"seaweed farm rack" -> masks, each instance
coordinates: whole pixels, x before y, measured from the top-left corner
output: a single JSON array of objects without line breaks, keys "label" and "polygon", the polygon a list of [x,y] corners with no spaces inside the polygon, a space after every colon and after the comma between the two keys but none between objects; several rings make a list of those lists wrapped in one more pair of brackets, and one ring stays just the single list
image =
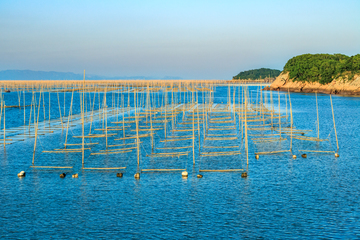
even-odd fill
[{"label": "seaweed farm rack", "polygon": [[[330,142],[328,138],[320,138],[320,124],[317,97],[313,104],[317,111],[317,124],[315,129],[299,129],[295,127],[290,93],[261,91],[265,85],[231,83],[223,81],[188,80],[180,81],[134,81],[89,81],[85,79],[81,81],[0,81],[1,92],[1,110],[0,115],[1,133],[0,142],[6,151],[7,144],[16,144],[20,145],[32,138],[34,145],[29,165],[30,169],[71,169],[68,171],[133,171],[137,177],[150,172],[181,172],[186,177],[189,170],[199,173],[210,172],[246,172],[253,159],[260,159],[268,155],[281,154],[296,157],[295,153],[301,152],[303,157],[308,153],[338,154],[338,144],[334,114],[330,97],[334,128],[322,130],[332,134],[336,139],[337,149],[323,144],[320,149],[318,143]],[[46,145],[47,138],[60,133],[61,137]],[[305,144],[308,150],[298,149],[302,142],[315,144]],[[15,123],[8,123],[7,114],[16,119]]]}]

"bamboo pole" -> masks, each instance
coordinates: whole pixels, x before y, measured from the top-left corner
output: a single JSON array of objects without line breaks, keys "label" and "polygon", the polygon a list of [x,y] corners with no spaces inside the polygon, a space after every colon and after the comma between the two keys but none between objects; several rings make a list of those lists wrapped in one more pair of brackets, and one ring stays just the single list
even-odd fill
[{"label": "bamboo pole", "polygon": [[332,99],[332,97],[330,93],[330,98],[332,113],[333,121],[334,125],[334,129],[336,140],[337,147],[337,151],[339,151],[338,137],[337,136],[336,127],[334,113]]},{"label": "bamboo pole", "polygon": [[317,118],[317,137],[319,140],[319,118],[318,105],[317,92],[315,92],[316,100],[316,104]]},{"label": "bamboo pole", "polygon": [[108,111],[107,104],[107,85],[105,89],[104,100],[104,105],[103,109],[105,110],[105,128],[106,144],[106,151],[108,148],[108,140],[107,125],[107,109]]},{"label": "bamboo pole", "polygon": [[43,91],[43,100],[42,98],[43,102],[43,109],[44,119],[43,117],[44,125],[44,132],[45,130],[45,123],[46,119],[45,106],[45,94]]},{"label": "bamboo pole", "polygon": [[136,94],[137,94],[135,90],[134,95],[134,108],[136,125],[136,135],[137,151],[137,173],[139,172],[140,166],[140,152],[139,145],[140,147],[139,142],[139,127],[137,115],[137,103]]},{"label": "bamboo pole", "polygon": [[195,165],[195,152],[194,148],[195,140],[194,123],[194,115],[192,118],[192,136],[193,134],[192,138],[192,142],[193,158],[193,165]]},{"label": "bamboo pole", "polygon": [[84,169],[84,139],[85,139],[84,136],[84,103],[85,87],[85,70],[84,70],[83,87],[82,97],[80,98],[81,104],[81,114],[82,130],[82,152],[81,150],[82,154],[82,169]]},{"label": "bamboo pole", "polygon": [[32,90],[32,96],[31,105],[29,117],[29,124],[28,129],[30,135],[30,131],[31,119],[32,111],[34,103],[34,93]]},{"label": "bamboo pole", "polygon": [[248,143],[247,128],[247,99],[246,88],[245,90],[245,97],[244,95],[245,99],[245,114],[244,112],[245,116],[245,145],[246,153],[247,165],[249,165],[248,158]]},{"label": "bamboo pole", "polygon": [[63,122],[62,117],[60,104],[59,97],[59,92],[57,92],[58,104],[59,108],[60,118],[62,128],[63,130]]},{"label": "bamboo pole", "polygon": [[[154,137],[153,130],[151,130],[151,142],[152,154],[154,151]],[[150,128],[153,129],[152,118],[152,111],[150,111]],[[150,105],[149,108],[151,108],[151,98],[149,98]],[[149,86],[147,90],[149,91]]]},{"label": "bamboo pole", "polygon": [[[35,127],[35,139],[34,148],[33,155],[32,164],[34,167],[35,154],[36,150],[37,138],[38,129],[39,117],[41,106],[41,90],[40,92],[39,103],[38,108],[39,106],[38,110],[37,121],[38,122],[34,123]],[[35,109],[35,106],[34,107]],[[4,116],[5,118],[5,115]]]},{"label": "bamboo pole", "polygon": [[203,170],[199,170],[199,172],[230,172],[243,171],[243,169],[232,169],[218,170],[209,170],[201,169]]},{"label": "bamboo pole", "polygon": [[50,110],[51,106],[50,94],[50,90],[49,93],[49,107],[48,105],[49,109],[48,114],[49,114],[48,121],[49,119],[49,129],[51,125],[50,124],[51,124],[50,119],[51,121],[51,114]]},{"label": "bamboo pole", "polygon": [[291,125],[291,131],[290,129],[291,133],[290,148],[290,152],[292,152],[292,147],[293,131],[293,121],[292,108],[290,94],[289,90],[288,88],[289,101],[290,109]]},{"label": "bamboo pole", "polygon": [[[0,119],[0,126],[1,124],[3,108],[5,111],[4,105],[4,101],[2,99],[2,92],[1,94],[1,101],[0,106],[1,104]],[[3,146],[4,144],[4,150],[5,148],[5,143],[6,145],[5,140],[6,136],[5,135],[5,131],[4,133],[4,141]]]},{"label": "bamboo pole", "polygon": [[[124,99],[124,95],[121,96],[122,100],[122,118],[123,132],[123,138],[125,139],[125,124],[124,120],[125,116]],[[125,142],[125,140],[123,141]]]},{"label": "bamboo pole", "polygon": [[70,116],[72,112],[73,98],[74,91],[72,91],[71,103],[68,116],[67,128],[66,132],[65,143],[65,150],[67,145],[68,132],[70,120]]},{"label": "bamboo pole", "polygon": [[[91,118],[90,123],[89,134],[91,134],[92,125],[94,112],[94,108],[96,95],[96,92],[94,92],[93,101],[91,112]],[[91,102],[90,103],[91,105]]]},{"label": "bamboo pole", "polygon": [[234,85],[233,90],[233,113],[234,123],[234,127],[236,127],[236,118],[235,103],[236,105],[235,101],[236,89]]},{"label": "bamboo pole", "polygon": [[281,138],[281,121],[280,106],[280,94],[278,89],[278,101],[279,115],[279,128],[280,140]]},{"label": "bamboo pole", "polygon": [[273,115],[274,109],[273,98],[272,91],[270,91],[270,97],[271,111],[271,124],[273,128]]}]

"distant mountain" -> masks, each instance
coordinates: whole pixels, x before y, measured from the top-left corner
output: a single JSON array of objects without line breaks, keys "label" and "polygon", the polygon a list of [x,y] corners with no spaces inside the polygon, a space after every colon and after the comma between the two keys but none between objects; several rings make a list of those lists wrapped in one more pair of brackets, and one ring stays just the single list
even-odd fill
[{"label": "distant mountain", "polygon": [[[83,80],[83,74],[77,74],[70,72],[41,71],[23,70],[5,70],[0,72],[0,80]],[[137,79],[145,80],[149,80],[158,79],[163,80],[167,79],[176,80],[183,79],[179,77],[174,77],[168,76],[161,78],[152,77],[146,76],[134,76],[126,77],[128,76],[116,77],[109,77],[90,74],[85,75],[86,80],[115,80],[120,79],[139,80]]]}]

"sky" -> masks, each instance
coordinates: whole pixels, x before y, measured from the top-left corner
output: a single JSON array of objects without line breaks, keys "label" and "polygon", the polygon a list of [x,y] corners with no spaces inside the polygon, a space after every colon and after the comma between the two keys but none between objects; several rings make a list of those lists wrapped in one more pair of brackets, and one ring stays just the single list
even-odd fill
[{"label": "sky", "polygon": [[58,71],[80,73],[85,69],[87,73],[108,76],[149,76],[161,78],[165,76],[180,77],[186,79],[230,79],[241,71],[264,67],[282,70],[287,60],[297,55],[308,53],[342,53],[350,56],[360,53],[360,0],[354,0],[317,0],[271,0],[255,0],[251,1],[233,0],[189,0],[174,1],[138,0],[125,1],[117,0],[95,1],[69,0],[33,1],[0,0],[0,71],[12,69],[42,71]]}]

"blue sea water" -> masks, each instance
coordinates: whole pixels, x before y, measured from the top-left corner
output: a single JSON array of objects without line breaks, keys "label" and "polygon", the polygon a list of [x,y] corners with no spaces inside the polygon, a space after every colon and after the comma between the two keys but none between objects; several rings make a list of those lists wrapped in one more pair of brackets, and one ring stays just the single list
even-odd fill
[{"label": "blue sea water", "polygon": [[[198,145],[195,146],[196,164],[192,164],[192,153],[188,157],[154,160],[146,156],[150,151],[149,139],[143,140],[140,165],[146,167],[172,166],[178,168],[186,168],[190,176],[186,179],[182,178],[180,172],[152,173],[143,173],[138,181],[133,176],[136,171],[136,152],[116,155],[86,156],[85,162],[86,166],[126,166],[123,179],[116,177],[116,171],[95,170],[91,171],[81,170],[81,154],[45,154],[40,151],[58,148],[64,143],[65,131],[59,130],[51,134],[39,136],[35,162],[39,165],[66,165],[74,166],[73,170],[30,169],[35,139],[26,139],[1,148],[0,167],[0,235],[1,239],[82,238],[181,239],[185,238],[216,239],[224,238],[305,239],[333,238],[360,239],[360,98],[333,96],[333,101],[340,157],[336,158],[331,154],[307,153],[307,158],[300,158],[302,149],[325,150],[336,150],[332,116],[329,95],[319,95],[320,138],[330,138],[329,142],[319,143],[294,140],[293,151],[298,157],[293,159],[292,154],[262,155],[256,160],[253,153],[262,149],[249,140],[249,166],[242,147],[240,157],[215,157],[202,160],[198,155]],[[308,136],[316,137],[316,107],[314,94],[291,93],[294,124],[297,128],[313,130]],[[6,108],[6,128],[23,125],[23,110]],[[201,166],[216,168],[226,167],[241,168],[248,172],[248,178],[241,178],[241,172],[205,172],[200,180],[196,176]],[[227,86],[216,88],[214,103],[227,102]],[[16,105],[18,100],[17,92],[3,94],[7,105]],[[52,119],[58,118],[58,104],[56,94],[52,93]],[[81,126],[71,128],[70,135],[81,135]],[[66,93],[65,113],[68,112],[71,93]],[[281,94],[281,113],[286,114],[284,98]],[[18,178],[16,173],[26,170],[26,178]],[[285,148],[290,142],[286,141],[273,147]],[[26,93],[27,105],[31,100],[31,93]],[[68,175],[63,179],[58,177],[64,170]],[[273,93],[275,107],[277,107],[277,93]],[[60,93],[59,102],[63,107],[63,93]],[[158,132],[156,139],[162,139],[164,133]],[[105,148],[102,142],[94,151]],[[79,178],[71,178],[72,173],[79,173]],[[243,145],[240,138],[232,144]],[[257,88],[251,87],[254,99]],[[79,110],[79,100],[77,95],[76,105]],[[107,97],[111,103],[112,92]],[[26,111],[26,123],[30,115]],[[156,146],[163,146],[158,140]],[[96,128],[102,126],[98,121]],[[114,121],[115,115],[108,120]]]}]

